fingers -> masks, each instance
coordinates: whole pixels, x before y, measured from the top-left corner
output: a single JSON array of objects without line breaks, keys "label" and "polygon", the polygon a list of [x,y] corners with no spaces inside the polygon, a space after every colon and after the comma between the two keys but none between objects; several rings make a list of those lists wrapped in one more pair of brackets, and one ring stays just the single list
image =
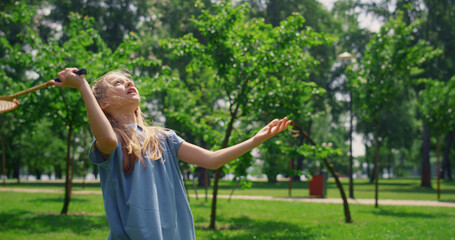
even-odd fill
[{"label": "fingers", "polygon": [[70,87],[74,85],[74,80],[70,80],[72,79],[76,79],[73,77],[77,76],[78,77],[82,77],[74,73],[79,69],[75,68],[65,68],[64,70],[60,71],[57,75],[60,82],[58,82],[51,80],[50,83],[56,86],[61,87],[68,86]]},{"label": "fingers", "polygon": [[[284,118],[280,120],[276,119],[272,121],[269,125],[269,129],[268,133],[274,135],[284,130],[291,122],[286,116],[285,118]],[[276,126],[273,126],[274,125]]]},{"label": "fingers", "polygon": [[69,75],[70,75],[78,70],[77,68],[65,68],[64,70],[60,71],[57,75],[61,81],[62,80]]},{"label": "fingers", "polygon": [[281,120],[277,119],[272,120],[268,125],[271,126],[275,125]]},{"label": "fingers", "polygon": [[64,85],[64,83],[62,82],[57,82],[54,80],[50,80],[49,83],[51,83],[51,84],[56,86],[59,87],[63,87]]},{"label": "fingers", "polygon": [[274,128],[272,132],[273,135],[274,133],[274,135],[281,131],[282,130],[280,130],[283,124],[283,120],[284,119],[280,120],[276,126]]},{"label": "fingers", "polygon": [[279,119],[275,119],[273,120],[267,125],[268,129],[268,134],[272,134],[271,133],[273,126],[277,124],[280,120]]}]

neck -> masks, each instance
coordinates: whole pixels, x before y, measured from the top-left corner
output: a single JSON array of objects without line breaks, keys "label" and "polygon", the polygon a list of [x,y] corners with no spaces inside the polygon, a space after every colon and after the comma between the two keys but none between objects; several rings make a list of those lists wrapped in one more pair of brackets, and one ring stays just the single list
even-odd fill
[{"label": "neck", "polygon": [[117,112],[109,114],[115,119],[115,121],[121,124],[126,124],[137,123],[137,118],[134,112],[130,113],[122,113]]}]

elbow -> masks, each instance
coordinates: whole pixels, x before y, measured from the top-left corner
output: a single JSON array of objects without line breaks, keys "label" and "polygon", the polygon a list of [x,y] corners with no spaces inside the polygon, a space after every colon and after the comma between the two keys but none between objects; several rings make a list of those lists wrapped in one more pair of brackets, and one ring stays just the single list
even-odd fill
[{"label": "elbow", "polygon": [[222,166],[217,161],[216,157],[212,155],[215,154],[212,152],[204,158],[206,160],[204,161],[200,161],[198,165],[198,166],[211,170],[216,170]]},{"label": "elbow", "polygon": [[205,168],[212,170],[216,170],[220,168],[224,165],[222,161],[221,162],[219,158],[217,158],[216,153],[212,152],[212,154],[211,156],[207,158],[207,162]]},{"label": "elbow", "polygon": [[102,139],[97,139],[96,141],[96,145],[97,149],[103,153],[108,154],[112,153],[117,147],[117,145],[118,143],[116,138],[106,138]]},{"label": "elbow", "polygon": [[210,170],[216,170],[220,168],[222,166],[214,165],[216,164],[211,164],[205,167],[206,168]]}]

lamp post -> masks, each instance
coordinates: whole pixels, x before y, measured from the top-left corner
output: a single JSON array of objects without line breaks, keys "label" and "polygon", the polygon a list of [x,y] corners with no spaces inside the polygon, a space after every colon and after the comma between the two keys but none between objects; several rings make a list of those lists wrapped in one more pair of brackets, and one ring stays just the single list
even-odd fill
[{"label": "lamp post", "polygon": [[[353,124],[353,114],[352,107],[353,103],[352,98],[352,91],[349,91],[349,113],[350,117],[349,124],[350,122],[349,139],[350,144],[349,147],[349,197],[354,200],[353,181],[353,163],[352,144]],[[355,58],[353,55],[347,52],[345,52],[337,56],[337,59],[342,61],[343,63],[348,62]]]}]

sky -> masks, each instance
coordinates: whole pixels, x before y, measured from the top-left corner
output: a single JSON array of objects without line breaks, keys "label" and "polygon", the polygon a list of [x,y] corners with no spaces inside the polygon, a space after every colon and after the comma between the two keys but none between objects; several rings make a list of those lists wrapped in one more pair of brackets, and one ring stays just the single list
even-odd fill
[{"label": "sky", "polygon": [[[381,26],[380,22],[374,19],[373,19],[372,15],[368,16],[365,14],[361,14],[359,17],[359,23],[361,27],[367,28],[374,32],[378,32]],[[353,133],[353,148],[352,152],[353,157],[356,157],[365,155],[365,149],[363,141],[363,137],[359,134]],[[334,2],[336,2],[336,0],[319,0],[326,8],[330,10],[333,6]]]},{"label": "sky", "polygon": [[[379,32],[379,30],[382,24],[381,23],[381,22],[376,19],[370,14],[371,15],[364,14],[360,14],[359,19],[359,23],[361,27],[366,28],[373,32]],[[333,5],[337,0],[319,0],[319,2],[320,2],[324,5],[330,10],[331,9]],[[377,1],[379,0],[363,0],[363,2],[368,2]]]}]

